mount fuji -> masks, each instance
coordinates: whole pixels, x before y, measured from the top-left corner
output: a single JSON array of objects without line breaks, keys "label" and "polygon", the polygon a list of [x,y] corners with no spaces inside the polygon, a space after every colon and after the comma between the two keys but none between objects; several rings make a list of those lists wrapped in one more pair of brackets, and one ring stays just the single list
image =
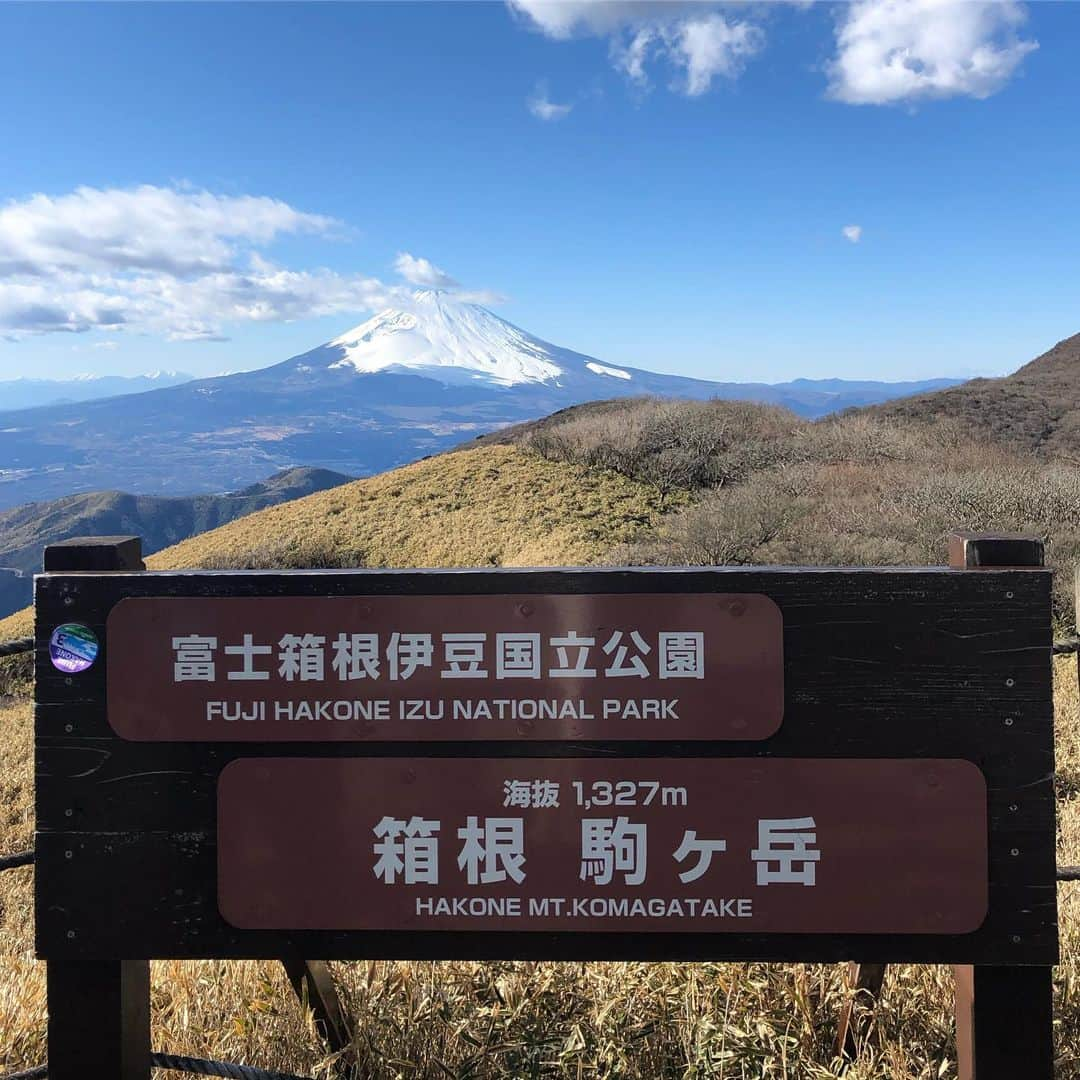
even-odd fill
[{"label": "mount fuji", "polygon": [[314,350],[269,367],[101,400],[0,412],[0,507],[106,488],[161,495],[213,493],[234,490],[281,469],[300,464],[356,475],[375,473],[442,450],[493,429],[585,401],[641,394],[698,398],[720,397],[773,402],[807,417],[952,384],[955,380],[902,384],[798,381],[779,385],[718,383],[612,365],[539,339],[480,306],[445,291],[420,290],[399,308],[387,310]]}]

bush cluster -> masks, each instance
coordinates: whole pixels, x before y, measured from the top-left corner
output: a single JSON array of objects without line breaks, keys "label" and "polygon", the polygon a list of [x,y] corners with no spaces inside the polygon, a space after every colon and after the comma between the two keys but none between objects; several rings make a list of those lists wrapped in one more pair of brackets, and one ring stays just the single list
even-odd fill
[{"label": "bush cluster", "polygon": [[696,402],[629,399],[600,411],[565,415],[525,433],[520,441],[544,457],[608,468],[658,486],[665,495],[690,490],[694,500],[670,513],[637,541],[613,553],[612,561],[634,565],[743,565],[750,564],[833,565],[942,565],[947,557],[947,534],[957,528],[1030,533],[1045,540],[1049,564],[1057,570],[1054,613],[1061,629],[1074,624],[1073,570],[1080,558],[1080,472],[1064,464],[1044,461],[1026,452],[973,440],[969,430],[955,419],[921,422],[859,412],[811,423],[775,407],[719,401]]}]

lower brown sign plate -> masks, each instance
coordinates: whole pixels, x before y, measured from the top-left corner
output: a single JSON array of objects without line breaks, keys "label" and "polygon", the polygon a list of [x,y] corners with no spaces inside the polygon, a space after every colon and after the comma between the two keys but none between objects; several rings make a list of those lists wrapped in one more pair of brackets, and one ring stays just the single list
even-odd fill
[{"label": "lower brown sign plate", "polygon": [[956,934],[976,930],[987,913],[986,785],[979,768],[963,760],[679,759],[279,759],[234,760],[219,780],[219,907],[227,922],[244,929],[564,931],[662,931],[772,933]]}]

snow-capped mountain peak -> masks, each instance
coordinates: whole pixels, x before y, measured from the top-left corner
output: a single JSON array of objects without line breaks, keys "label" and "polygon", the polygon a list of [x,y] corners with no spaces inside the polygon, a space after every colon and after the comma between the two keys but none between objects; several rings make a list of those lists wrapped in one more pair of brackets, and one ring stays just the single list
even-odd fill
[{"label": "snow-capped mountain peak", "polygon": [[442,290],[418,290],[407,307],[385,310],[327,344],[344,352],[330,367],[347,368],[366,374],[393,369],[426,369],[428,374],[437,375],[431,369],[455,370],[459,375],[509,387],[524,383],[557,383],[564,370],[555,357],[561,350],[510,324],[478,304],[466,302]]}]

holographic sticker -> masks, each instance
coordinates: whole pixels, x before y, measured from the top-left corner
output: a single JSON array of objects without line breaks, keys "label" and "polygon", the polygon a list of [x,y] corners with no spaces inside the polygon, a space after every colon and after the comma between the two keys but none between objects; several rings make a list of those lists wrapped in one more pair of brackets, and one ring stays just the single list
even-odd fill
[{"label": "holographic sticker", "polygon": [[56,627],[50,638],[50,656],[53,666],[60,671],[67,673],[77,673],[87,670],[96,660],[99,648],[97,637],[91,629],[80,624],[70,623]]}]

